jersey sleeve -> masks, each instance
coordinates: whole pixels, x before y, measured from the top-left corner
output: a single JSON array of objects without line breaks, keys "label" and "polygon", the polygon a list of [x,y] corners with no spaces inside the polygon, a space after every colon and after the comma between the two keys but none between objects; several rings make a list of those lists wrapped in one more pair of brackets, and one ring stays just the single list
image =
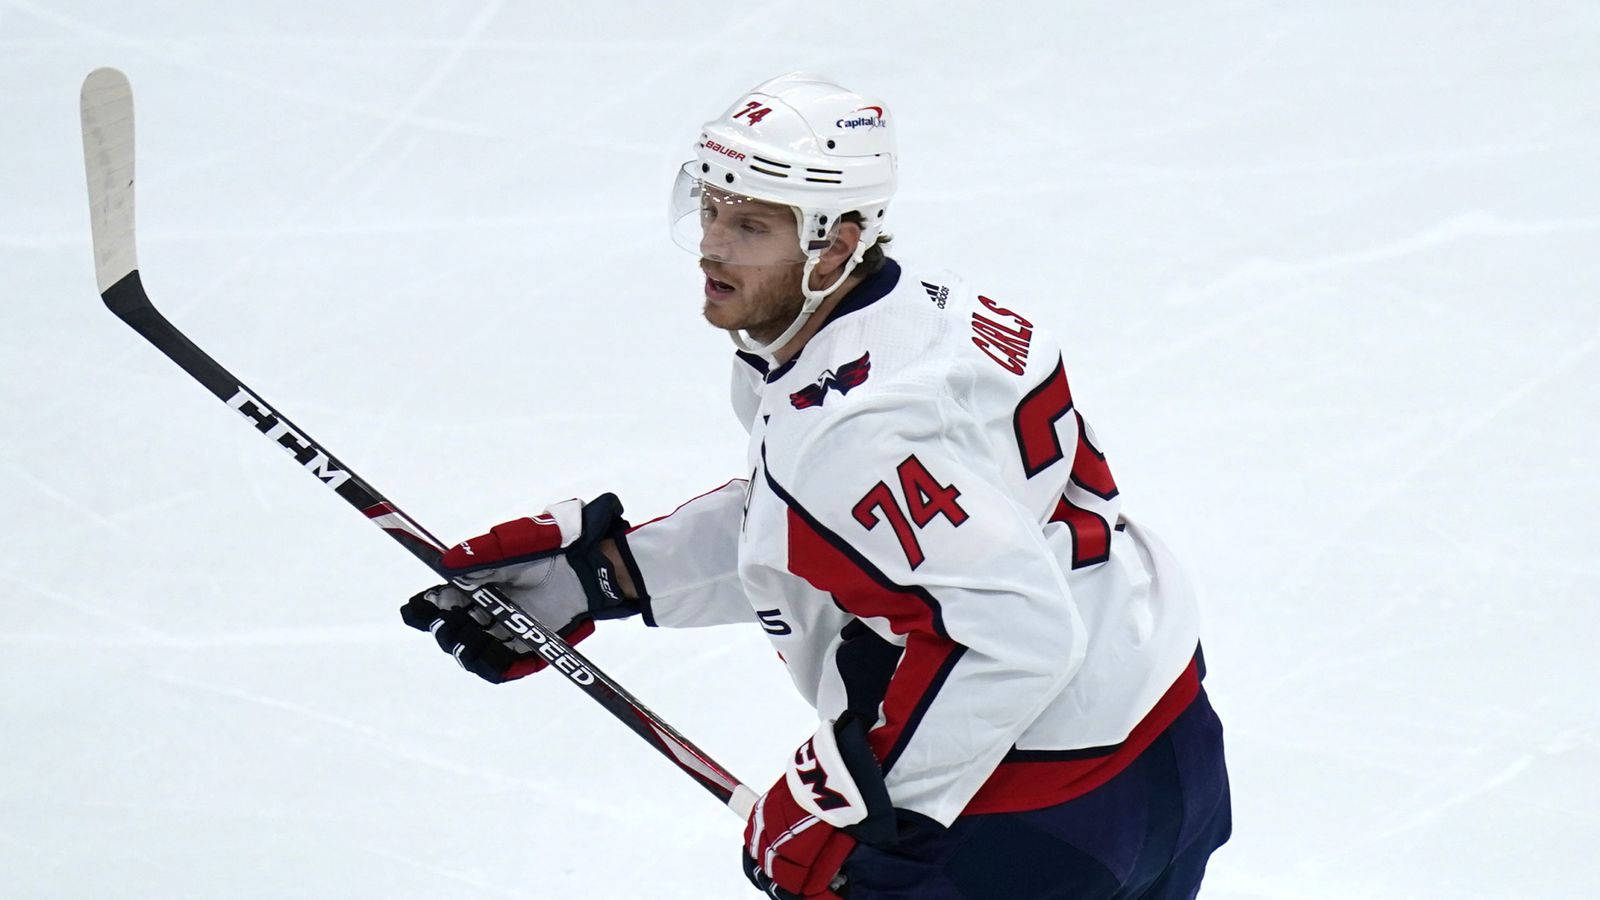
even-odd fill
[{"label": "jersey sleeve", "polygon": [[647,597],[641,604],[642,617],[649,626],[694,627],[756,621],[738,576],[738,538],[748,480],[736,479],[686,502],[672,513],[634,527],[627,533],[627,546],[645,586]]},{"label": "jersey sleeve", "polygon": [[1062,552],[1022,505],[1007,494],[975,427],[964,427],[959,407],[938,398],[885,394],[861,398],[811,437],[788,473],[765,471],[773,490],[788,504],[789,570],[832,596],[841,607],[905,649],[887,685],[870,739],[895,805],[949,824],[956,818],[1020,736],[1074,675],[1085,657],[1086,633],[1059,560]]}]

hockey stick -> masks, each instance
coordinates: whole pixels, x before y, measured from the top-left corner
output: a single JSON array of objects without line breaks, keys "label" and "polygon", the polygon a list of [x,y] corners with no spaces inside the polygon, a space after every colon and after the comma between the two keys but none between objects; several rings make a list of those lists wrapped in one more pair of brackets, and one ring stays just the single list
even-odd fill
[{"label": "hockey stick", "polygon": [[[103,67],[87,75],[80,95],[83,137],[97,283],[103,300],[110,310],[320,480],[385,531],[441,577],[449,579],[440,566],[443,544],[193,343],[154,308],[143,287],[137,265],[134,226],[134,135],[131,87],[123,72]],[[707,754],[677,732],[563,640],[496,588],[482,587],[472,591],[473,599],[531,650],[540,654],[556,669],[741,817],[747,818],[757,796]]]}]

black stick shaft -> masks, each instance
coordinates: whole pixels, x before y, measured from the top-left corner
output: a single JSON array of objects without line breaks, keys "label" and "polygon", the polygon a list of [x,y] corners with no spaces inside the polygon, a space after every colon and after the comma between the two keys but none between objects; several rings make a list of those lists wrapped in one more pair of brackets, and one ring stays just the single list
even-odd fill
[{"label": "black stick shaft", "polygon": [[[192,342],[154,307],[144,289],[137,268],[103,291],[103,300],[111,311],[297,461],[305,469],[355,507],[444,579],[450,577],[441,569],[442,543]],[[661,719],[548,628],[497,589],[485,586],[472,591],[473,599],[533,651],[544,657],[553,667],[740,816],[746,816],[756,796],[724,768]]]}]

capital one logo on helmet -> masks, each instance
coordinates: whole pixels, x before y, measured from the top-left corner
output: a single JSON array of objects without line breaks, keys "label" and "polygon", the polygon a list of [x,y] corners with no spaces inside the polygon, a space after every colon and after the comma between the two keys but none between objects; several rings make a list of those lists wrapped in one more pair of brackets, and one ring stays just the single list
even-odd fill
[{"label": "capital one logo on helmet", "polygon": [[871,129],[886,126],[887,122],[881,107],[875,106],[864,106],[852,112],[866,112],[871,114],[860,116],[849,116],[838,119],[835,124],[839,128],[852,130],[863,127]]}]

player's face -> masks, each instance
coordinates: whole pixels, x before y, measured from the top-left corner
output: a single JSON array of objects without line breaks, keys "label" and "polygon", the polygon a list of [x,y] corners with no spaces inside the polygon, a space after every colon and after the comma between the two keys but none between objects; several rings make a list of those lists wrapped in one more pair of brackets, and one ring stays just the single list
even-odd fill
[{"label": "player's face", "polygon": [[758,342],[778,337],[799,313],[803,300],[800,284],[805,263],[798,247],[797,223],[791,208],[707,189],[701,198],[701,267],[705,274],[703,315],[713,326],[729,330],[744,329]]}]

